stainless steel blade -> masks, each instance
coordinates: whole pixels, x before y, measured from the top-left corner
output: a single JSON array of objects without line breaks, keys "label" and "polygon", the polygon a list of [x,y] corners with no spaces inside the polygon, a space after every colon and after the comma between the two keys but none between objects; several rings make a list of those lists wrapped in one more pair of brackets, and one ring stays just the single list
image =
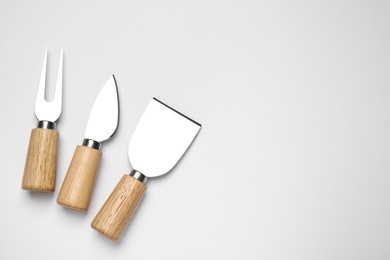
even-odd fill
[{"label": "stainless steel blade", "polygon": [[148,105],[138,124],[129,144],[128,153],[130,162],[133,168],[148,177],[153,177],[163,175],[173,168],[185,152],[194,139],[201,128],[200,124],[182,114],[158,100],[153,98]]},{"label": "stainless steel blade", "polygon": [[85,133],[85,138],[100,142],[104,141],[110,138],[115,132],[117,128],[119,121],[119,103],[118,92],[116,83],[114,75],[112,75],[103,87],[95,101],[91,111],[89,117]]}]

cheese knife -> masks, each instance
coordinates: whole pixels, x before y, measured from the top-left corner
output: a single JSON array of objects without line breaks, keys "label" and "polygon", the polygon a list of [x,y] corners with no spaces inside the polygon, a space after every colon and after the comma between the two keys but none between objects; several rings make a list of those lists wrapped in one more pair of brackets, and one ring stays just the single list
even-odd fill
[{"label": "cheese knife", "polygon": [[57,199],[57,204],[80,211],[87,211],[90,203],[92,193],[95,183],[102,154],[100,150],[102,142],[112,137],[116,131],[119,121],[119,103],[118,92],[115,78],[113,74],[103,87],[95,101],[91,111],[89,117],[85,133],[85,137],[82,145],[77,146],[70,164]]},{"label": "cheese knife", "polygon": [[147,179],[163,175],[171,170],[176,164],[185,152],[199,132],[201,125],[188,117],[155,98],[153,98],[148,105],[138,124],[129,144],[128,153],[130,162],[133,168],[130,174],[125,174],[119,182],[90,225],[104,235],[113,240],[119,240],[122,236],[125,230],[143,197],[146,190],[146,183]]}]

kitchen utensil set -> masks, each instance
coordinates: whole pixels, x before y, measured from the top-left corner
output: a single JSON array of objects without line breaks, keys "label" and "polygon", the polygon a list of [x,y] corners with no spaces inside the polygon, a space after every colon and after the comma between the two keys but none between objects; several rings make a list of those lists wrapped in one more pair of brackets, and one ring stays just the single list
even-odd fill
[{"label": "kitchen utensil set", "polygon": [[[91,226],[112,240],[119,240],[123,234],[144,195],[148,178],[160,176],[170,171],[177,163],[188,148],[201,129],[201,125],[183,114],[157,99],[153,97],[142,116],[131,138],[128,151],[129,159],[133,169],[130,173],[123,176],[92,222]],[[84,137],[83,144],[77,146],[65,177],[57,199],[57,204],[80,211],[87,211],[91,200],[91,196],[96,180],[101,157],[101,143],[110,138],[114,135],[119,123],[119,102],[118,91],[114,75],[112,75],[101,90],[91,110]],[[44,59],[35,107],[35,114],[38,120],[38,127],[32,130],[28,150],[22,184],[22,189],[43,192],[54,192],[56,177],[56,168],[59,134],[55,129],[56,123],[61,113],[62,103],[62,75],[63,53],[61,49],[61,55],[54,100],[48,103],[44,97],[45,89],[47,58],[47,47]]]}]

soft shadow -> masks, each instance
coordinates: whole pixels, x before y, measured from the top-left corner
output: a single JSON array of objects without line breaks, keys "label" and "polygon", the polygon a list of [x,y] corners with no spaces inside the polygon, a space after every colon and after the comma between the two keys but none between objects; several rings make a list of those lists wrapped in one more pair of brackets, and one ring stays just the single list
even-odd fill
[{"label": "soft shadow", "polygon": [[57,206],[61,207],[63,212],[68,215],[72,217],[74,216],[78,218],[86,218],[87,216],[87,211],[81,211],[65,207],[61,205],[60,206],[57,202]]},{"label": "soft shadow", "polygon": [[33,200],[43,200],[45,201],[52,200],[54,196],[54,192],[45,192],[31,191],[27,191],[29,195],[29,199],[30,198]]}]

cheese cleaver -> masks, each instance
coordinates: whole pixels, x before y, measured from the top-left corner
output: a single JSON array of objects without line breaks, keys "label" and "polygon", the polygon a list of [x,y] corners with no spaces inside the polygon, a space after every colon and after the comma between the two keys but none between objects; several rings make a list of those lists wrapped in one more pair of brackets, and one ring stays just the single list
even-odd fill
[{"label": "cheese cleaver", "polygon": [[146,182],[148,178],[160,176],[170,171],[180,159],[199,132],[201,125],[188,117],[179,112],[155,98],[153,98],[147,107],[138,124],[129,144],[128,153],[130,162],[133,168],[130,174],[125,174],[109,197],[92,222],[91,226],[104,235],[113,240],[119,240],[123,234],[144,195],[146,188]]}]

